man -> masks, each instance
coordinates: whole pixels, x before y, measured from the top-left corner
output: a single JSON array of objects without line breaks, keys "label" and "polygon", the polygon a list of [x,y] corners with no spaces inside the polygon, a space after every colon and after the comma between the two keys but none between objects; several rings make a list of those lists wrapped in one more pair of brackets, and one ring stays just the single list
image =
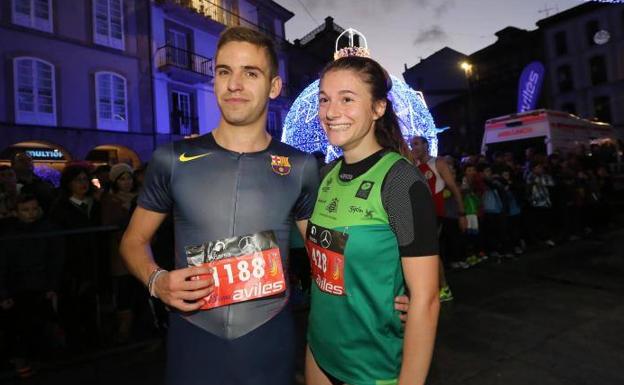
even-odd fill
[{"label": "man", "polygon": [[[283,279],[287,272],[289,232],[293,219],[303,234],[313,210],[318,185],[318,169],[314,157],[272,139],[266,130],[268,101],[280,95],[282,85],[272,41],[260,33],[241,27],[233,27],[223,32],[216,48],[214,90],[221,115],[218,126],[209,134],[166,145],[156,150],[149,165],[142,193],[121,245],[121,251],[131,272],[171,309],[168,337],[167,383],[185,385],[292,384],[294,376],[294,328],[290,312],[286,307],[289,294]],[[175,270],[163,271],[153,260],[149,246],[151,238],[170,210],[173,211],[176,243]],[[231,296],[221,295],[225,289],[249,280],[253,275],[261,284],[232,291]],[[279,247],[279,259],[264,259],[275,255],[275,241]],[[233,302],[254,295],[254,300]],[[195,262],[197,257],[209,266]],[[213,306],[221,300],[227,305]],[[200,266],[188,267],[187,261]],[[228,258],[230,251],[237,259]]]},{"label": "man", "polygon": [[46,215],[56,198],[56,193],[54,186],[40,178],[34,173],[34,168],[33,161],[30,155],[25,152],[17,152],[11,160],[11,166],[15,172],[17,180],[17,189],[18,193],[35,195],[43,210]]},{"label": "man", "polygon": [[[466,216],[461,192],[454,180],[452,173],[444,159],[430,156],[429,148],[429,144],[426,138],[421,136],[416,136],[411,139],[412,151],[416,164],[425,177],[431,191],[433,198],[439,225],[439,232],[442,232],[441,223],[445,215],[444,204],[444,197],[443,193],[446,188],[450,191],[457,204],[459,227],[462,232],[466,232],[467,224]],[[440,262],[440,286],[441,284],[440,297],[440,301],[449,301],[453,299],[452,293],[445,277],[444,266]]]}]

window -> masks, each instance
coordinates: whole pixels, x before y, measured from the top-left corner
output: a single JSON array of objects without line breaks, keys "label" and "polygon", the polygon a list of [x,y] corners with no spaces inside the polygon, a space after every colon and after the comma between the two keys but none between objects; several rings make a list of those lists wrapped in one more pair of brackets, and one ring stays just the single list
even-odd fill
[{"label": "window", "polygon": [[592,57],[589,61],[589,65],[590,75],[592,85],[596,85],[607,81],[607,70],[606,66],[605,57],[601,55]]},{"label": "window", "polygon": [[174,29],[167,29],[166,33],[166,37],[168,48],[166,53],[167,55],[167,62],[183,68],[189,68],[191,61],[187,34]]},{"label": "window", "polygon": [[23,57],[14,59],[14,81],[15,119],[16,123],[27,124],[34,124],[52,126],[56,126],[55,80],[54,79],[54,66],[47,62],[35,58],[27,57]]},{"label": "window", "polygon": [[562,104],[561,109],[561,111],[563,111],[567,112],[571,114],[576,114],[576,107],[574,103],[569,102],[567,103]]},{"label": "window", "polygon": [[598,97],[594,98],[594,114],[597,119],[603,122],[611,123],[612,116],[611,118],[610,98],[607,96]]},{"label": "window", "polygon": [[189,93],[177,91],[172,91],[171,94],[172,108],[171,117],[172,133],[182,135],[189,135],[194,133],[198,133],[196,120],[192,115],[192,107],[191,96]]},{"label": "window", "polygon": [[94,40],[95,43],[123,50],[124,46],[123,13],[123,0],[93,0],[93,8]]},{"label": "window", "polygon": [[586,23],[586,33],[587,45],[592,46],[596,44],[594,41],[594,36],[599,30],[600,29],[599,24],[597,20],[592,20]]},{"label": "window", "polygon": [[12,23],[44,31],[48,32],[52,32],[53,28],[52,19],[52,0],[13,0],[12,17]]},{"label": "window", "polygon": [[568,65],[563,65],[557,68],[557,79],[558,85],[560,92],[565,92],[570,91],[574,88],[571,67]]},{"label": "window", "polygon": [[568,49],[566,35],[565,31],[558,31],[554,36],[555,50],[556,56],[560,56],[564,55],[568,53]]},{"label": "window", "polygon": [[128,131],[127,114],[127,103],[126,80],[122,76],[108,72],[100,72],[95,75],[96,83],[96,101],[97,127],[101,129],[105,129],[121,131]]}]

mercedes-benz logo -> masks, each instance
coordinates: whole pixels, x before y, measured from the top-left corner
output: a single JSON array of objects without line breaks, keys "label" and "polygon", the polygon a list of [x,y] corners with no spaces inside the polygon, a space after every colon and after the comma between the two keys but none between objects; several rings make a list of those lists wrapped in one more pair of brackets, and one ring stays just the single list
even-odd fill
[{"label": "mercedes-benz logo", "polygon": [[250,254],[255,252],[257,248],[253,238],[250,236],[244,236],[246,237],[242,237],[239,241],[238,246],[241,251],[246,254]]},{"label": "mercedes-benz logo", "polygon": [[221,241],[217,241],[214,245],[212,251],[215,252],[220,252],[224,250],[225,248],[225,243]]},{"label": "mercedes-benz logo", "polygon": [[320,243],[323,248],[327,248],[331,245],[332,239],[330,232],[328,230],[324,230],[320,235]]}]

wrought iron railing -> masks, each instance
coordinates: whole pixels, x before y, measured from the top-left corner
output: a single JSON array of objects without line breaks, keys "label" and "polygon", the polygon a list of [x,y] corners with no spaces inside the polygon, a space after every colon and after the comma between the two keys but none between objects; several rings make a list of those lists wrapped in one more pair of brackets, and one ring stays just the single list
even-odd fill
[{"label": "wrought iron railing", "polygon": [[188,70],[200,74],[213,77],[212,63],[212,59],[199,55],[187,50],[181,49],[171,45],[166,45],[156,50],[156,59],[158,68],[166,66],[172,66]]},{"label": "wrought iron railing", "polygon": [[270,30],[242,17],[238,14],[219,5],[207,0],[156,0],[160,3],[174,3],[191,10],[226,26],[244,26],[264,33],[268,35],[278,42],[285,42],[284,37],[278,35],[272,30]]}]

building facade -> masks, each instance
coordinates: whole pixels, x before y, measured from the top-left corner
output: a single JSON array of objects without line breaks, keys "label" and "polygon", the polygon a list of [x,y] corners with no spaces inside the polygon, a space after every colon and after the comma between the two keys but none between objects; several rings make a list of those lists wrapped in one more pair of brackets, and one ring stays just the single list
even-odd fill
[{"label": "building facade", "polygon": [[[287,84],[287,43],[284,37],[284,23],[294,15],[274,2],[266,0],[7,0],[0,2],[0,156],[0,162],[8,162],[16,151],[27,151],[38,163],[47,163],[59,169],[65,161],[88,160],[98,163],[130,162],[137,167],[141,161],[148,160],[156,145],[192,134],[203,134],[214,128],[220,118],[212,87],[213,59],[219,34],[228,26],[241,25],[262,31],[273,38],[279,51],[280,74]],[[290,105],[287,85],[283,94],[270,104],[268,130],[277,137],[280,133],[282,121]]]},{"label": "building facade", "polygon": [[63,1],[59,0],[8,0],[0,3],[0,72],[2,79],[0,97],[0,146],[5,161],[16,149],[23,148],[35,155],[35,160],[74,160],[90,158],[101,161],[130,161],[138,165],[139,158],[146,157],[153,149],[151,94],[148,54],[148,4],[140,1],[116,0]]},{"label": "building facade", "polygon": [[287,70],[288,62],[287,48],[288,44],[285,39],[284,23],[295,15],[272,1],[258,0],[153,0],[151,10],[151,31],[152,37],[150,51],[152,57],[155,122],[158,142],[168,141],[172,138],[194,134],[205,134],[217,126],[220,116],[213,87],[213,69],[217,43],[220,34],[226,27],[240,25],[261,31],[273,39],[278,50],[279,70],[285,85],[282,95],[270,103],[268,117],[268,130],[274,137],[280,137],[281,125],[290,105]]},{"label": "building facade", "polygon": [[570,112],[584,118],[595,119],[613,124],[621,133],[624,128],[624,66],[624,4],[614,4],[589,2],[541,20],[537,23],[543,33],[546,61],[546,80],[549,90],[549,104],[551,108]]}]

